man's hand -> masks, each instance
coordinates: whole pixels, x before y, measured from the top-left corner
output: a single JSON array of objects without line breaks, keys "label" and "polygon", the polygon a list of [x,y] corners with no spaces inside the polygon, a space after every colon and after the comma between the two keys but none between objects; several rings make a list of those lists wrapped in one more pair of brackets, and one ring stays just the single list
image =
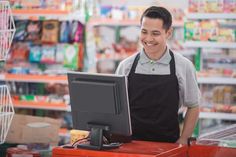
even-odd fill
[{"label": "man's hand", "polygon": [[185,144],[186,146],[188,138],[191,137],[196,123],[198,119],[199,113],[199,108],[198,106],[193,108],[188,108],[185,116],[183,129],[182,133],[180,137],[177,141],[176,143],[183,144]]},{"label": "man's hand", "polygon": [[176,143],[180,144],[187,145],[187,140],[189,139],[180,137],[176,142]]}]

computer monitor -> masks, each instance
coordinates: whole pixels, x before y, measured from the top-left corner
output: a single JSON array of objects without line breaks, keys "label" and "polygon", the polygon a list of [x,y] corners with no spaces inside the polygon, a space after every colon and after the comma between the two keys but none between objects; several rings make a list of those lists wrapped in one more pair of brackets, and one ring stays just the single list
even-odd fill
[{"label": "computer monitor", "polygon": [[79,145],[79,147],[98,150],[118,147],[120,145],[117,143],[104,144],[103,140],[104,137],[108,138],[112,134],[122,135],[126,137],[130,137],[132,133],[130,116],[128,96],[127,87],[127,78],[124,76],[112,74],[91,73],[79,72],[68,72],[69,91],[71,108],[73,125],[73,129],[85,130],[90,131],[90,142],[87,144],[83,144]]}]

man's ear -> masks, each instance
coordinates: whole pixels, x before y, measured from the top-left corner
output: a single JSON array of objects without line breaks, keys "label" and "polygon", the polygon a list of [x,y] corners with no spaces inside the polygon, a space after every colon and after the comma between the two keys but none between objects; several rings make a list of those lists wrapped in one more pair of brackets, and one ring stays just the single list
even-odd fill
[{"label": "man's ear", "polygon": [[167,39],[170,39],[172,36],[173,32],[173,28],[172,27],[168,29],[167,32]]}]

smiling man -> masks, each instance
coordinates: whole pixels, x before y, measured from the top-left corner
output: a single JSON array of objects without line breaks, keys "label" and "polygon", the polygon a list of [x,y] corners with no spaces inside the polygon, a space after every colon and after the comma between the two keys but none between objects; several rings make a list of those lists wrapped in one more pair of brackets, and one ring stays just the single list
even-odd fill
[{"label": "smiling man", "polygon": [[[186,144],[188,139],[192,134],[195,125],[198,119],[200,94],[196,78],[196,71],[191,61],[179,54],[173,53],[167,45],[167,40],[172,36],[172,17],[169,11],[162,7],[152,6],[145,10],[141,18],[141,24],[140,39],[143,49],[139,52],[122,61],[119,65],[116,72],[117,74],[126,75],[128,78],[128,87],[132,128],[133,133],[132,138],[136,140],[140,140],[177,143]],[[178,118],[178,110],[181,105],[187,106],[187,110],[184,121],[183,131],[180,133]]]}]

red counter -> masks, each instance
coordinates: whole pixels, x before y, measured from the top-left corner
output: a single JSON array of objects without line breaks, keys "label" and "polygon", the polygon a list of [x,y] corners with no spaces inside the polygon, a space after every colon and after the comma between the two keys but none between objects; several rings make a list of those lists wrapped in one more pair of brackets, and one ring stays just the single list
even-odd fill
[{"label": "red counter", "polygon": [[177,145],[179,144],[163,143],[154,142],[140,141],[132,141],[131,143],[127,143],[123,144],[120,148],[109,150],[95,151],[97,150],[76,149],[71,149],[59,147],[54,147],[52,157],[187,157],[187,146]]},{"label": "red counter", "polygon": [[231,125],[217,129],[214,131],[207,133],[204,135],[198,138],[197,141],[193,142],[189,148],[188,149],[189,157],[236,157],[236,150],[235,146],[236,140],[236,124],[232,125]]},{"label": "red counter", "polygon": [[188,151],[189,157],[236,157],[236,148],[230,148],[215,146],[199,145],[193,145],[189,147]]}]

